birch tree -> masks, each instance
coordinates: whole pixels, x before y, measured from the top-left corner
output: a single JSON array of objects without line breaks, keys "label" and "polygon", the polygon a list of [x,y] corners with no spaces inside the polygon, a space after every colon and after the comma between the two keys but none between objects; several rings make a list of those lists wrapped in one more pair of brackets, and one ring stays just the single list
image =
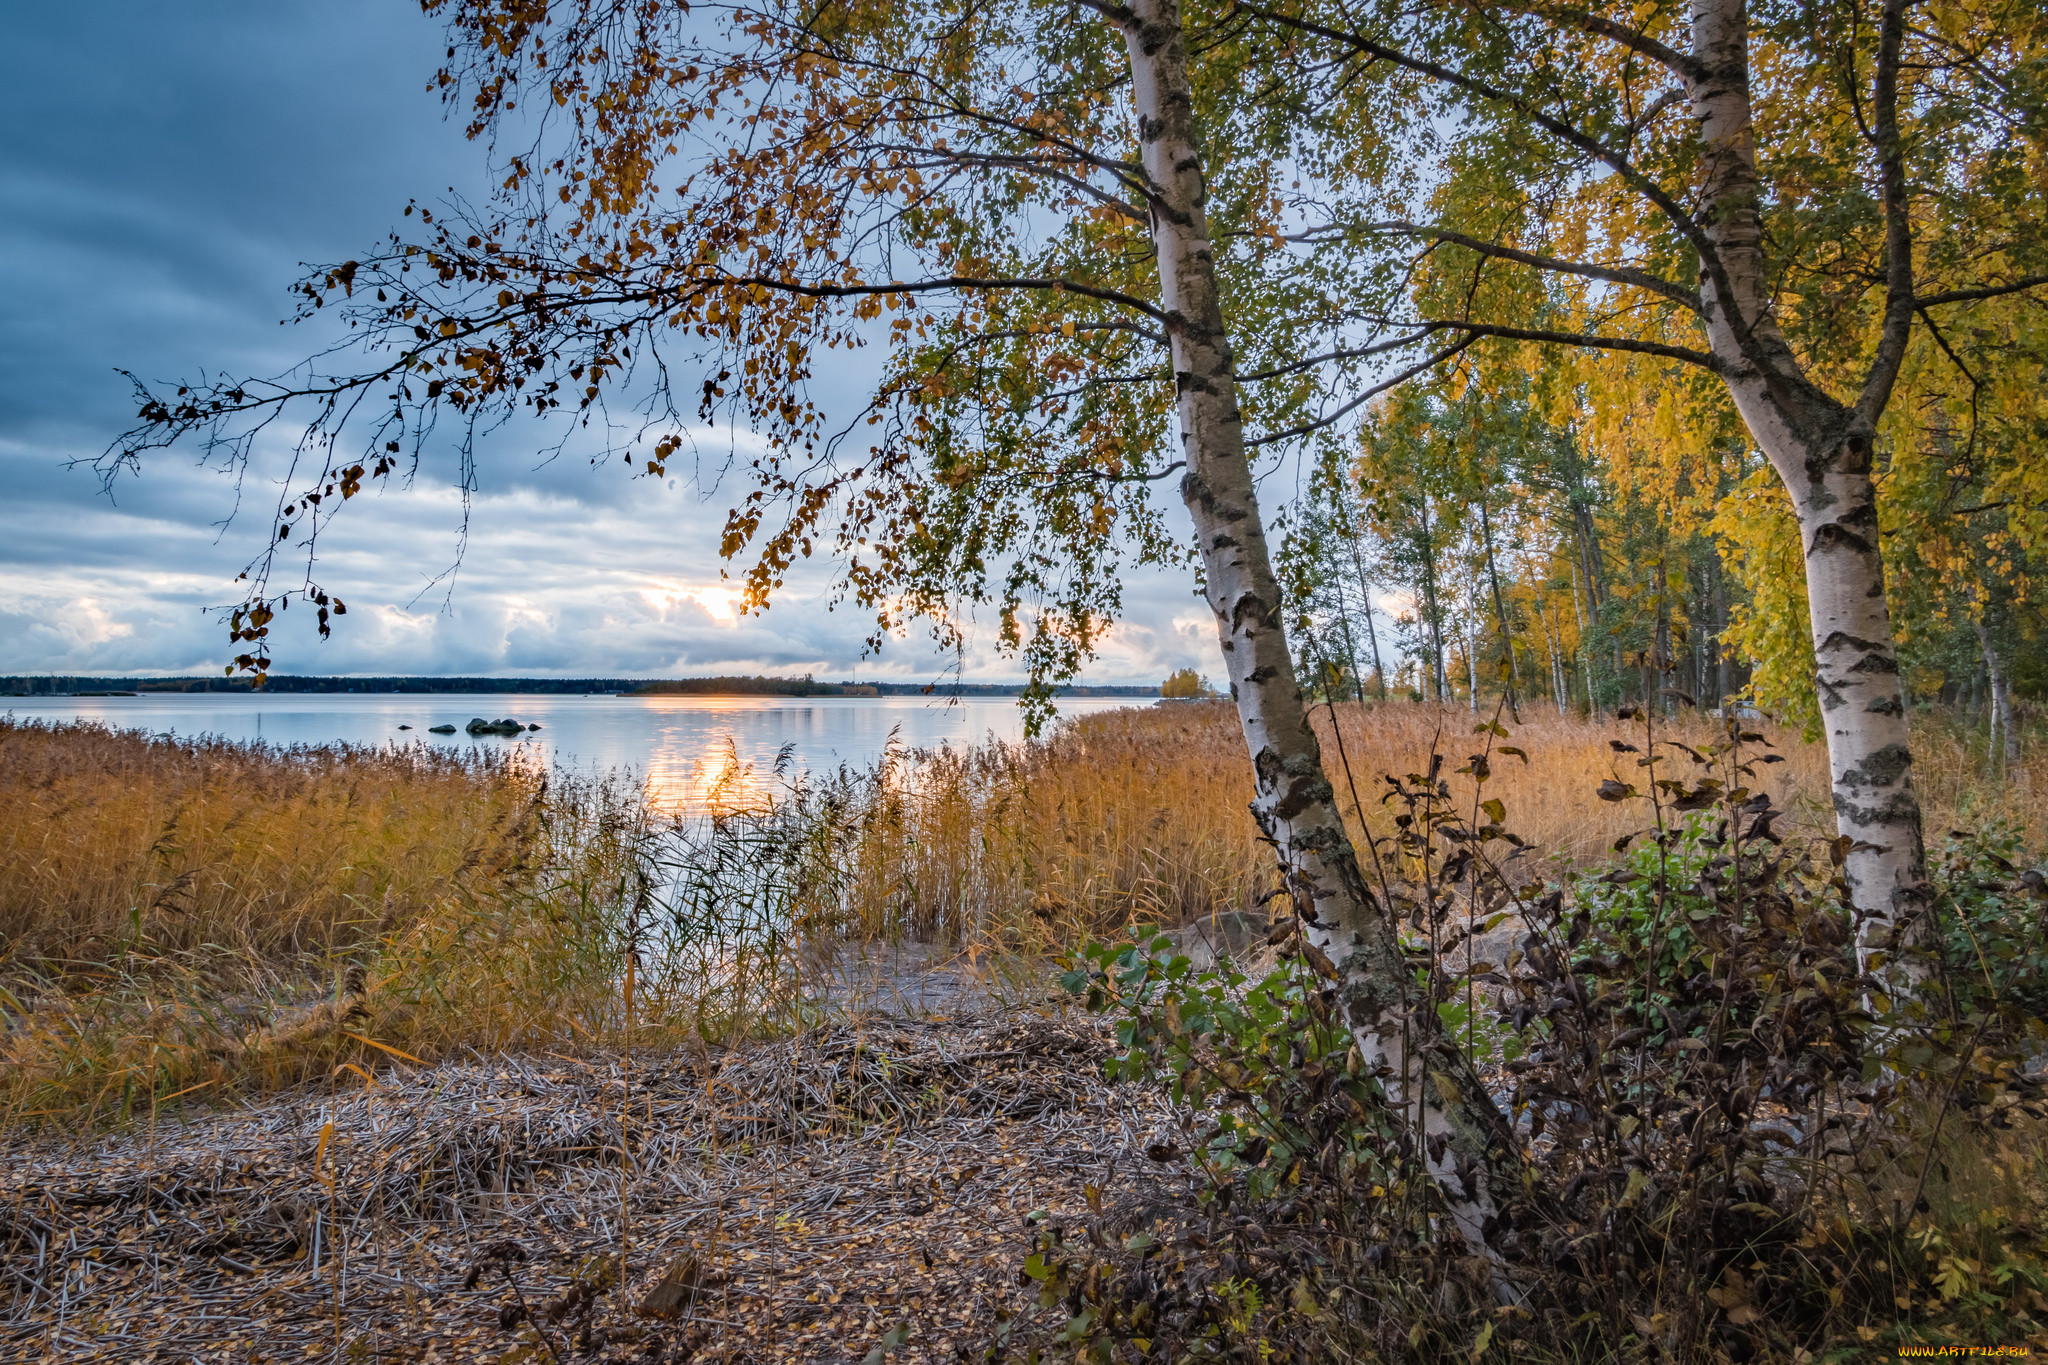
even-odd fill
[{"label": "birch tree", "polygon": [[1897,424],[1888,404],[1915,344],[1942,346],[1988,301],[2040,294],[2048,280],[2048,247],[2038,183],[2044,132],[2030,66],[2045,26],[2039,7],[2006,1],[1848,0],[1817,6],[1714,0],[1589,7],[1528,0],[1500,5],[1406,7],[1376,0],[1305,0],[1244,6],[1296,51],[1301,72],[1353,97],[1357,136],[1374,147],[1395,139],[1441,172],[1429,180],[1383,177],[1322,229],[1379,235],[1420,248],[1412,322],[1443,335],[1495,337],[1655,362],[1709,378],[1773,469],[1797,519],[1817,688],[1830,756],[1837,826],[1852,848],[1845,871],[1871,948],[1890,941],[1927,908],[1919,809],[1882,558],[1874,469]]},{"label": "birch tree", "polygon": [[[1303,110],[1230,15],[1194,48],[1176,0],[923,5],[887,1],[683,8],[655,0],[427,0],[452,30],[443,88],[495,151],[502,189],[488,206],[422,208],[418,233],[306,281],[304,313],[337,307],[363,340],[342,367],[327,359],[280,377],[142,392],[142,424],[110,453],[115,465],[179,440],[242,461],[270,424],[309,412],[298,446],[319,469],[288,492],[233,627],[247,669],[267,668],[269,623],[285,601],[310,601],[327,629],[332,593],[278,573],[365,484],[389,477],[449,422],[467,458],[487,458],[494,425],[567,416],[633,467],[655,475],[706,451],[687,414],[752,430],[764,453],[726,465],[739,490],[724,535],[751,608],[764,608],[802,557],[832,557],[845,594],[887,630],[920,618],[946,643],[973,609],[992,611],[998,642],[1028,663],[1037,713],[1117,613],[1120,556],[1185,563],[1147,498],[1176,477],[1256,785],[1253,813],[1276,849],[1298,919],[1336,976],[1355,1039],[1458,1229],[1499,1268],[1515,1253],[1506,1200],[1520,1185],[1520,1153],[1507,1122],[1412,981],[1393,917],[1368,891],[1309,726],[1254,475],[1253,455],[1328,426],[1303,404],[1336,386],[1369,393],[1366,366],[1428,333],[1375,334],[1352,300],[1356,279],[1346,246],[1289,243],[1276,187],[1313,170]],[[822,356],[879,345],[882,373],[847,411],[822,395]]]}]

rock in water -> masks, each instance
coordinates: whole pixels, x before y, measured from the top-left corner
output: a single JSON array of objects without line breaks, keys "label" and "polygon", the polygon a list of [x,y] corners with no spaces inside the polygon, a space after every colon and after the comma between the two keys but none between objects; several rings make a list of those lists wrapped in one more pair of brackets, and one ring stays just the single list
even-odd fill
[{"label": "rock in water", "polygon": [[468,733],[472,735],[490,734],[511,735],[523,732],[526,726],[512,718],[502,718],[490,721],[478,717],[471,719],[466,728]]},{"label": "rock in water", "polygon": [[429,728],[429,733],[442,734],[451,734],[456,733],[457,727],[452,724],[441,724]]}]

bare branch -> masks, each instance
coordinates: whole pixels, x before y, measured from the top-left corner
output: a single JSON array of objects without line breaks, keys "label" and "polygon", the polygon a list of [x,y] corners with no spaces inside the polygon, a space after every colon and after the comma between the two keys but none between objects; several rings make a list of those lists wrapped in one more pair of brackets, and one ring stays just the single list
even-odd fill
[{"label": "bare branch", "polygon": [[1481,339],[1477,333],[1468,335],[1433,355],[1366,390],[1327,415],[1263,437],[1247,440],[1244,444],[1248,450],[1293,439],[1333,425],[1371,399],[1460,354]]},{"label": "bare branch", "polygon": [[1953,303],[1977,301],[2005,296],[2048,285],[2048,273],[2023,277],[2005,284],[1953,290],[1919,297],[1914,300],[1915,308],[1922,309]]},{"label": "bare branch", "polygon": [[1675,345],[1635,339],[1460,321],[1442,321],[1437,326],[1463,330],[1477,337],[1486,336],[1654,356],[1696,366],[1717,374],[1724,373],[1724,363],[1713,354]]},{"label": "bare branch", "polygon": [[1387,221],[1368,226],[1461,246],[1487,256],[1526,265],[1536,269],[1644,289],[1677,303],[1698,314],[1702,306],[1698,293],[1649,272],[1627,267],[1614,267],[1566,260],[1499,244],[1449,229],[1400,221]]}]

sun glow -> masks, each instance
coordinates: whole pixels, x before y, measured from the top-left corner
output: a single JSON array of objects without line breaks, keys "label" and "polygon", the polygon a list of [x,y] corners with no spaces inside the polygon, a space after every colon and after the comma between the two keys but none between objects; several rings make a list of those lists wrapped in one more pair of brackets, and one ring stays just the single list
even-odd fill
[{"label": "sun glow", "polygon": [[692,602],[719,624],[729,626],[737,624],[742,593],[736,589],[718,585],[701,585],[664,584],[642,589],[641,596],[650,606],[664,615],[682,602]]}]

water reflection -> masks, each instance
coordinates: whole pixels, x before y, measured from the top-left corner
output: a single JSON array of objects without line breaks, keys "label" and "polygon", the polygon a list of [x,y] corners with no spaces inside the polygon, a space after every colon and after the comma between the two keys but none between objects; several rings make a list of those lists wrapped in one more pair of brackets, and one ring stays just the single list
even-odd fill
[{"label": "water reflection", "polygon": [[[745,809],[757,809],[769,803],[775,794],[775,764],[764,767],[742,758],[730,732],[688,752],[679,744],[668,745],[651,755],[642,782],[647,803],[654,812],[676,818],[722,814]],[[793,767],[793,759],[781,765],[786,769]]]},{"label": "water reflection", "polygon": [[[970,745],[991,738],[1014,740],[1021,735],[1021,720],[1013,699],[980,697],[954,703],[921,697],[627,697],[550,694],[144,694],[133,698],[0,698],[0,711],[20,719],[92,720],[125,729],[278,744],[408,744],[516,750],[536,763],[590,773],[625,769],[645,782],[651,802],[664,813],[686,817],[704,812],[729,754],[742,766],[718,800],[759,801],[776,790],[775,763],[785,748],[794,773],[869,766],[880,758],[893,735],[905,748]],[[472,717],[507,717],[542,726],[518,737],[470,736],[461,730]],[[1089,698],[1064,701],[1062,713],[1070,715],[1145,702]],[[458,727],[452,736],[427,733],[437,723]]]}]

